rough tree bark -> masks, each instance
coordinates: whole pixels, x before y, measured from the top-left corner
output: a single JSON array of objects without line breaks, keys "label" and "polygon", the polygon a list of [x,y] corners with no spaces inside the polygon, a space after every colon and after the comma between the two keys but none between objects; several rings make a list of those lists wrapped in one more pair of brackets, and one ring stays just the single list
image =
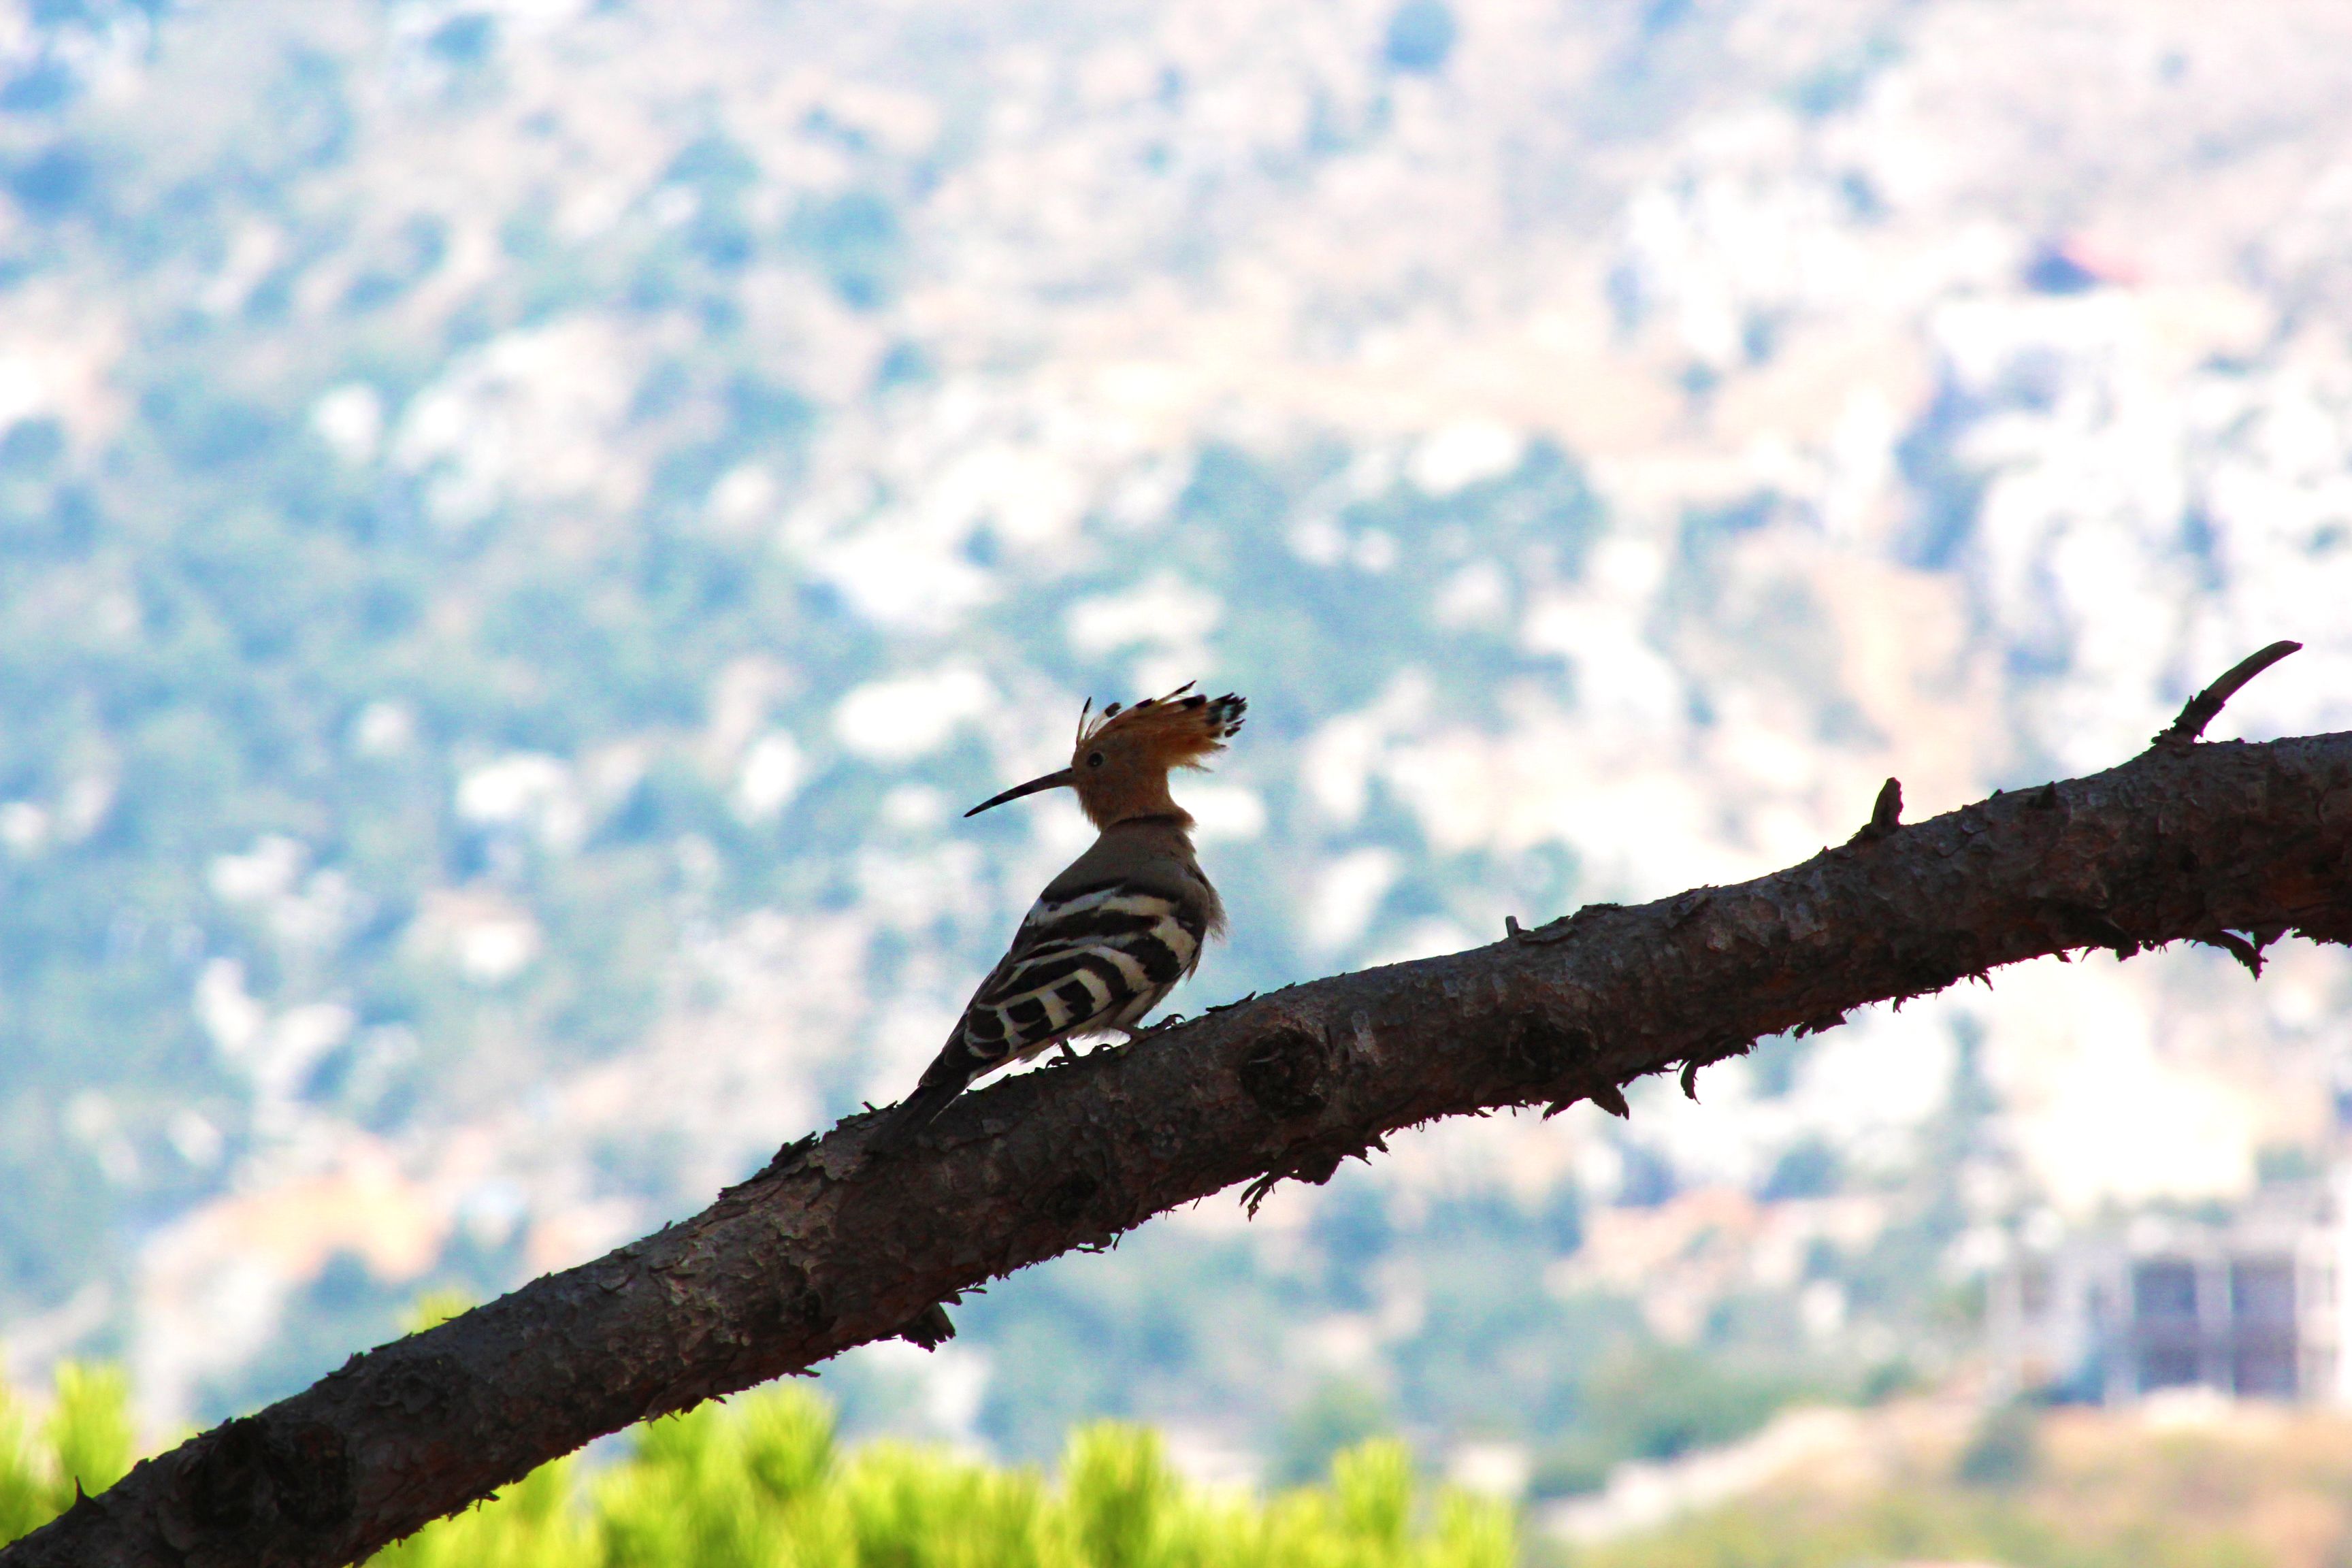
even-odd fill
[{"label": "rough tree bark", "polygon": [[345,1564],[605,1432],[774,1377],[893,1333],[934,1343],[959,1290],[1072,1248],[1098,1246],[1160,1211],[1244,1182],[1319,1181],[1391,1131],[1445,1116],[1587,1100],[1622,1116],[1629,1079],[1679,1067],[1686,1090],[1698,1069],[1778,1031],[1823,1031],[1867,1003],[1924,994],[2014,961],[2088,947],[2131,954],[2183,939],[2225,947],[2258,974],[2263,948],[2285,932],[2352,942],[2352,732],[2257,744],[2195,742],[2221,700],[2286,647],[2233,670],[2137,759],[2105,773],[2002,795],[1906,827],[1893,780],[1854,839],[1777,875],[1630,908],[1597,906],[1470,952],[1301,984],[965,1098],[904,1157],[865,1162],[871,1115],[793,1145],[698,1216],[352,1362],[306,1392],[191,1439],[0,1554],[0,1566]]}]

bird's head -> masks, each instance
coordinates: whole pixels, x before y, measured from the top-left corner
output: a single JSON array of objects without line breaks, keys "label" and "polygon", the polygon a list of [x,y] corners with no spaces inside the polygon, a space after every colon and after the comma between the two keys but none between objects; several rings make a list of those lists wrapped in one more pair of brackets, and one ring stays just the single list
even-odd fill
[{"label": "bird's head", "polygon": [[1171,693],[1123,708],[1116,702],[1097,713],[1088,709],[1081,717],[1070,766],[1009,789],[972,808],[967,817],[1024,795],[1059,787],[1074,788],[1088,818],[1100,829],[1139,817],[1173,816],[1189,825],[1192,818],[1175,805],[1168,791],[1168,774],[1177,767],[1201,768],[1242,725],[1246,700],[1231,693],[1213,699],[1190,692],[1190,682]]}]

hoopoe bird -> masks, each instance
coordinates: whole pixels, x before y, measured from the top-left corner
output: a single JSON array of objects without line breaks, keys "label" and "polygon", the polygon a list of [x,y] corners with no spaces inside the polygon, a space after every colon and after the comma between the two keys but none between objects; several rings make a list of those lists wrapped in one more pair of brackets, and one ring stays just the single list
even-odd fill
[{"label": "hoopoe bird", "polygon": [[1189,831],[1195,820],[1170,796],[1169,775],[1176,767],[1202,768],[1243,725],[1246,700],[1234,693],[1213,699],[1191,692],[1189,684],[1163,697],[1081,714],[1071,765],[998,794],[966,813],[967,817],[1034,793],[1070,787],[1099,835],[1092,847],[1050,882],[1023,919],[1008,951],[975,992],[942,1050],[870,1146],[879,1152],[901,1146],[980,1076],[1089,1033],[1132,1030],[1198,964],[1205,942],[1224,929],[1222,901],[1199,866]]}]

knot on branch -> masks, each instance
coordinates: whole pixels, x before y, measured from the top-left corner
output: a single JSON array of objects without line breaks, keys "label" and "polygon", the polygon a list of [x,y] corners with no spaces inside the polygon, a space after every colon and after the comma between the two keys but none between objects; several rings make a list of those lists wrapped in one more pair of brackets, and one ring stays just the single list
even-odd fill
[{"label": "knot on branch", "polygon": [[1254,1103],[1276,1121],[1292,1121],[1319,1113],[1329,1101],[1330,1055],[1323,1039],[1314,1031],[1294,1022],[1273,1030],[1240,1062],[1235,1074],[1242,1089]]},{"label": "knot on branch", "polygon": [[206,1531],[236,1531],[271,1513],[304,1529],[321,1529],[341,1524],[351,1516],[356,1497],[343,1435],[334,1428],[317,1422],[275,1423],[258,1416],[235,1419],[217,1430],[206,1449],[187,1472],[187,1516]]},{"label": "knot on branch", "polygon": [[1596,1039],[1590,1030],[1578,1025],[1561,1025],[1540,1012],[1518,1016],[1509,1023],[1504,1043],[1505,1055],[1523,1081],[1535,1086],[1551,1085],[1591,1057],[1596,1050]]},{"label": "knot on branch", "polygon": [[187,1513],[197,1525],[207,1531],[236,1531],[249,1522],[259,1510],[264,1437],[258,1419],[240,1416],[221,1426],[188,1472]]},{"label": "knot on branch", "polygon": [[822,1335],[833,1327],[838,1317],[821,1293],[812,1286],[807,1270],[790,1262],[773,1272],[772,1278],[776,1291],[775,1318],[779,1327],[789,1335]]},{"label": "knot on branch", "polygon": [[1056,1225],[1072,1226],[1082,1218],[1101,1189],[1101,1183],[1089,1173],[1081,1170],[1073,1172],[1048,1188],[1040,1197],[1038,1205],[1041,1212]]}]

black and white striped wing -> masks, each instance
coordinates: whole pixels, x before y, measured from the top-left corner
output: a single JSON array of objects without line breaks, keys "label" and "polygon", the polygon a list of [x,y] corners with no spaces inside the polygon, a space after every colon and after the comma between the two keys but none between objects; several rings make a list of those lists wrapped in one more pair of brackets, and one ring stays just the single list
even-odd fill
[{"label": "black and white striped wing", "polygon": [[1206,931],[1203,914],[1163,894],[1118,885],[1086,890],[1053,903],[1041,900],[1025,916],[1011,949],[969,1005],[959,1033],[970,1055],[989,1065],[1031,1056],[1075,1035],[1136,1025],[1197,964]]}]

